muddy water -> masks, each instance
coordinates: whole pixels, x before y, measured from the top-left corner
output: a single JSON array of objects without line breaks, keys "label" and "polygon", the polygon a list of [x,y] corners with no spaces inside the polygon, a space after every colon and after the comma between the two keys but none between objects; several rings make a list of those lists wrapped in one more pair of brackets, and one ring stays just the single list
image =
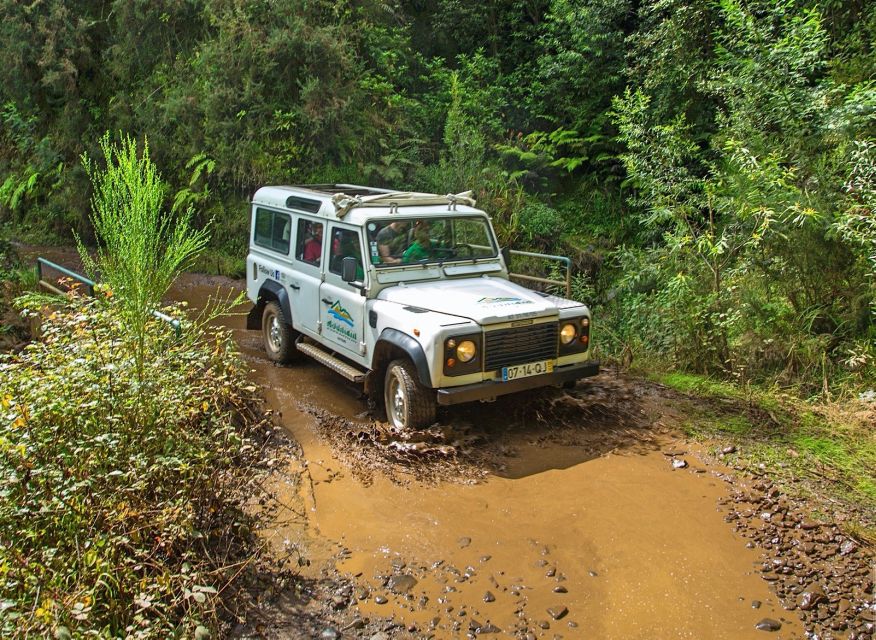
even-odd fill
[{"label": "muddy water", "polygon": [[[283,424],[303,446],[308,483],[289,486],[306,505],[307,525],[278,526],[274,537],[306,549],[316,572],[328,562],[355,581],[358,615],[387,617],[435,637],[464,637],[471,629],[550,638],[756,638],[765,635],[754,627],[764,616],[783,621],[780,637],[802,637],[800,623],[782,609],[754,569],[760,558],[725,522],[716,502],[727,495],[720,469],[704,469],[689,452],[687,469],[673,470],[667,451],[686,447],[655,427],[646,397],[599,380],[579,385],[578,397],[560,415],[562,426],[553,427],[530,405],[553,400],[520,398],[452,410],[441,421],[476,433],[467,447],[496,450],[496,455],[474,456],[468,465],[438,467],[447,475],[442,479],[414,461],[393,474],[378,472],[363,475],[348,441],[334,439],[306,407],[313,406],[344,419],[327,428],[366,429],[371,422],[357,388],[315,363],[276,368],[262,357],[259,335],[243,331],[243,317],[227,319]],[[181,284],[178,294],[197,306],[216,289],[191,278]],[[589,400],[605,410],[576,412],[576,404],[586,407]],[[470,467],[482,464],[482,480],[474,482]],[[612,412],[613,395],[620,396]]]},{"label": "muddy water", "polygon": [[[803,637],[800,622],[782,608],[754,569],[761,557],[728,527],[716,502],[728,494],[719,468],[703,468],[687,446],[662,430],[649,399],[605,376],[583,384],[570,396],[548,393],[459,408],[441,417],[458,451],[450,460],[373,464],[375,457],[354,452],[355,439],[338,437],[330,430],[372,432],[376,428],[356,387],[311,361],[281,369],[264,360],[259,334],[244,331],[243,315],[225,318],[273,409],[304,450],[304,462],[289,471],[303,472],[304,482],[278,482],[279,501],[289,506],[268,535],[278,548],[298,548],[311,562],[303,571],[317,577],[329,567],[352,579],[357,588],[348,616],[391,618],[412,631],[412,636],[465,637],[471,630],[549,638],[764,638],[754,625],[766,616],[783,622],[775,637]],[[198,308],[218,290],[240,286],[230,281],[187,276],[172,294]],[[667,451],[687,449],[688,468],[673,470]],[[297,517],[300,504],[307,518]]]}]

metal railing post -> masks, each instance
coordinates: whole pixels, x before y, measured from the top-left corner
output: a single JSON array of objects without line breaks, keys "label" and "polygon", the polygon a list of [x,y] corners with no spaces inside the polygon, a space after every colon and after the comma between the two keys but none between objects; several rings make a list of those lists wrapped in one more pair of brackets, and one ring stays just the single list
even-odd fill
[{"label": "metal railing post", "polygon": [[564,287],[567,299],[571,296],[571,261],[569,257],[515,250],[510,250],[511,256],[516,255],[557,261],[563,264],[566,272],[564,280],[557,280],[546,278],[511,272],[509,267],[509,274],[511,277],[533,282],[538,282],[544,284],[558,285]]}]

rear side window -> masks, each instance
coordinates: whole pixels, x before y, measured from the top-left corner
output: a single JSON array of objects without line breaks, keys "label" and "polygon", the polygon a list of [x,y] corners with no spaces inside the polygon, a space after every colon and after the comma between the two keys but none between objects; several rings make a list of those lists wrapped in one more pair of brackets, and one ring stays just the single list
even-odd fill
[{"label": "rear side window", "polygon": [[312,265],[319,266],[321,262],[323,239],[323,223],[301,218],[298,222],[296,241],[296,258],[301,261]]},{"label": "rear side window", "polygon": [[254,243],[259,246],[285,254],[289,253],[292,225],[291,218],[288,214],[257,208],[254,233]]}]

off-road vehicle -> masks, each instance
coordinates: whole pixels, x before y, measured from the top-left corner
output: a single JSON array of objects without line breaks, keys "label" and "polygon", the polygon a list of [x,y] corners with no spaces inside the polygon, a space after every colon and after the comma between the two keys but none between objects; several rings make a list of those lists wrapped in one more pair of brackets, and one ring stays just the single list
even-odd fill
[{"label": "off-road vehicle", "polygon": [[469,193],[448,196],[394,191],[346,184],[262,187],[254,194],[247,271],[248,297],[254,304],[247,321],[247,329],[262,330],[267,355],[271,360],[285,364],[305,354],[350,380],[363,383],[367,396],[384,404],[389,421],[397,428],[421,428],[435,422],[437,406],[475,401],[544,386],[568,384],[598,372],[598,364],[590,359],[590,313],[585,304],[521,286],[509,280],[508,253],[500,250],[488,216],[476,207]]}]

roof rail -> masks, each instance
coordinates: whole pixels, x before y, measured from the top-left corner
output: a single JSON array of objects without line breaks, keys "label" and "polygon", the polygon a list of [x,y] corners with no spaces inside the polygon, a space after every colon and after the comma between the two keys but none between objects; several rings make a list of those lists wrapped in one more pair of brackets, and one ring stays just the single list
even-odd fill
[{"label": "roof rail", "polygon": [[474,207],[477,201],[472,197],[472,190],[457,194],[440,195],[416,192],[392,192],[361,196],[340,192],[333,195],[331,200],[334,206],[337,217],[342,218],[354,208],[361,207],[383,207],[390,206],[390,213],[398,213],[398,207],[439,205],[446,204],[449,211],[455,211],[458,204]]}]

